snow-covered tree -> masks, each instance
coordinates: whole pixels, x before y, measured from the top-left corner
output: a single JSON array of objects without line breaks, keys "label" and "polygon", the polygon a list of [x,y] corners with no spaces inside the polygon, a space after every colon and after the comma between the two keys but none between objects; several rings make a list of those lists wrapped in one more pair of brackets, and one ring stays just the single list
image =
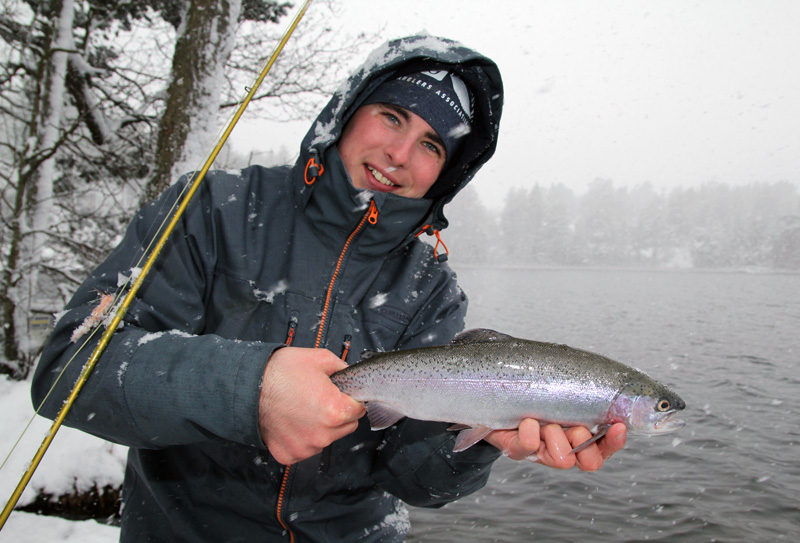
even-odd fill
[{"label": "snow-covered tree", "polygon": [[[40,347],[45,331],[39,330],[51,314],[59,311],[80,280],[109,252],[140,202],[174,180],[174,173],[195,167],[197,158],[207,152],[209,136],[222,126],[222,116],[239,100],[284,30],[275,24],[288,12],[289,3],[269,0],[144,0],[140,2],[114,2],[110,0],[28,0],[24,2],[0,2],[0,52],[6,60],[0,73],[0,234],[0,319],[4,346],[0,362],[0,372],[24,377]],[[336,6],[318,2],[297,31],[294,47],[288,47],[251,110],[277,118],[298,118],[331,91],[356,50],[376,36],[340,36],[322,22]]]}]

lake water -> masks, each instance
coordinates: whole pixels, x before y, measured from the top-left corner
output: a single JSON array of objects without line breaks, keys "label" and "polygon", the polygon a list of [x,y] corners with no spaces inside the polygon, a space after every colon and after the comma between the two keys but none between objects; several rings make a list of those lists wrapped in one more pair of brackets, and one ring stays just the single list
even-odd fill
[{"label": "lake water", "polygon": [[467,326],[492,328],[520,337],[561,343],[598,352],[640,369],[671,386],[687,403],[685,428],[667,436],[629,436],[627,446],[595,473],[553,470],[536,464],[502,459],[496,463],[486,489],[436,511],[413,508],[410,542],[432,541],[446,543],[485,542],[622,542],[655,541],[682,542],[758,542],[797,541],[800,534],[800,376],[800,275],[690,272],[466,269],[459,272],[460,282],[472,300]]}]

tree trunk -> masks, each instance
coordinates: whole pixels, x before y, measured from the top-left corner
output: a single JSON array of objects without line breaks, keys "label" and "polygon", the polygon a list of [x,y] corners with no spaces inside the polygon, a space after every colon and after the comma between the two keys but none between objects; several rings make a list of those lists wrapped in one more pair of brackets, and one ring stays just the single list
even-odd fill
[{"label": "tree trunk", "polygon": [[26,376],[39,345],[31,344],[28,322],[38,287],[39,269],[53,216],[53,183],[55,171],[55,150],[59,143],[63,110],[68,51],[73,47],[72,30],[74,18],[74,0],[54,0],[52,12],[58,14],[52,23],[52,37],[47,55],[42,60],[39,100],[41,107],[34,107],[29,130],[36,142],[19,161],[11,240],[0,292],[3,306],[4,338],[4,354],[7,366],[6,371],[16,377]]},{"label": "tree trunk", "polygon": [[218,129],[217,119],[223,78],[223,69],[232,50],[242,0],[191,0],[181,25],[173,56],[171,80],[167,93],[166,109],[160,122],[156,147],[154,172],[143,197],[143,202],[153,199],[176,179],[178,175],[199,167],[208,150]]}]

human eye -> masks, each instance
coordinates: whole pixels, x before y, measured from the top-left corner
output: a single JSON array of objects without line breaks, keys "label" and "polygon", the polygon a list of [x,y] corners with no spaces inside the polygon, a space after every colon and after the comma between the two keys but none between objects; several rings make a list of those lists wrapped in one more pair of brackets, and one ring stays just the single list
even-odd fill
[{"label": "human eye", "polygon": [[393,124],[400,125],[400,120],[397,115],[396,115],[392,112],[388,110],[387,110],[383,112],[383,114],[386,119]]},{"label": "human eye", "polygon": [[431,152],[439,156],[444,156],[444,151],[441,146],[433,142],[429,141],[424,141],[423,146]]}]

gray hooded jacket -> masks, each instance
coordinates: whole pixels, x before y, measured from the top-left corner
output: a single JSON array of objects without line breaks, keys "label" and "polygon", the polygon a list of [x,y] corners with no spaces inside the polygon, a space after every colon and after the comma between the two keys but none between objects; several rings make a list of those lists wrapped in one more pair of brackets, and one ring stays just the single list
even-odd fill
[{"label": "gray hooded jacket", "polygon": [[[462,328],[467,302],[452,272],[417,235],[429,226],[438,230],[448,226],[442,209],[494,152],[502,103],[502,82],[493,62],[454,42],[434,37],[414,37],[390,42],[374,53],[324,108],[304,140],[296,166],[279,168],[250,167],[240,172],[211,172],[199,189],[67,418],[67,424],[130,448],[123,492],[122,541],[402,541],[410,526],[402,501],[418,506],[437,507],[482,488],[498,452],[484,443],[456,455],[452,451],[454,436],[443,424],[406,419],[383,431],[371,432],[365,416],[356,432],[332,444],[323,453],[287,468],[275,462],[261,440],[258,428],[259,387],[268,356],[283,345],[326,348],[354,363],[362,351],[404,349],[447,343]],[[431,59],[453,68],[470,87],[476,101],[472,136],[424,200],[377,193],[368,198],[351,184],[335,146],[346,120],[369,93],[403,63]],[[77,353],[41,412],[53,418],[97,340],[78,350],[87,337],[72,341],[70,337],[97,305],[98,293],[116,292],[120,276],[129,276],[160,222],[189,179],[183,178],[134,218],[124,239],[73,296],[47,344],[35,374],[32,390],[34,404],[39,405],[68,361]]]}]

